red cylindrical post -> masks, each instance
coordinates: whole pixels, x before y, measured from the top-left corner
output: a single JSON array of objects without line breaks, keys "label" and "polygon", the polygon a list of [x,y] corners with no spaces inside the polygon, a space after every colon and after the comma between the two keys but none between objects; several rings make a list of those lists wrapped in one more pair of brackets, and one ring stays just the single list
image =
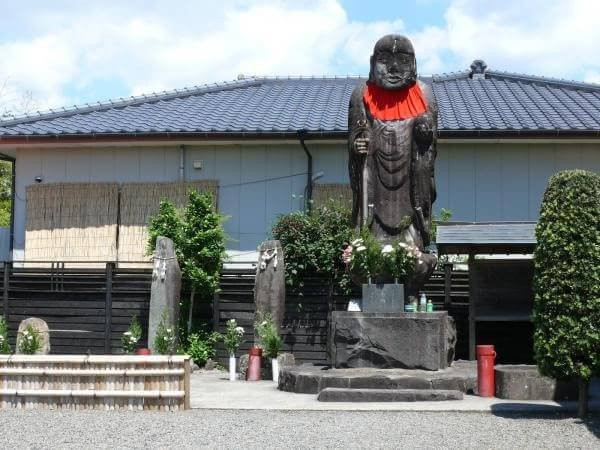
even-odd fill
[{"label": "red cylindrical post", "polygon": [[494,366],[494,362],[496,355],[493,345],[477,345],[476,349],[477,359],[477,369],[478,391],[478,395],[484,397],[493,397],[495,393]]},{"label": "red cylindrical post", "polygon": [[250,348],[249,353],[248,366],[246,374],[246,381],[261,381],[261,369],[262,349],[258,347],[254,346]]}]

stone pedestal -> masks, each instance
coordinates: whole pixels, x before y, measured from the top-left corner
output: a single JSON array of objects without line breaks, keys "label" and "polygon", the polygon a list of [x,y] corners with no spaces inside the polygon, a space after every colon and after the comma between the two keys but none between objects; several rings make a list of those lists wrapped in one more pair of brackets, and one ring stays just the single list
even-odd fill
[{"label": "stone pedestal", "polygon": [[446,312],[420,313],[378,313],[338,311],[332,313],[330,335],[328,350],[332,365],[336,368],[358,368],[362,367],[422,369],[435,371],[449,367],[454,359],[454,349],[456,341],[456,331],[453,319]]},{"label": "stone pedestal", "polygon": [[167,323],[164,325],[177,330],[179,317],[179,306],[181,286],[181,272],[176,257],[173,243],[171,239],[164,237],[158,237],[154,257],[154,266],[152,276],[151,294],[149,314],[148,345],[150,349],[155,350],[154,343],[158,326],[164,313],[166,312]]}]

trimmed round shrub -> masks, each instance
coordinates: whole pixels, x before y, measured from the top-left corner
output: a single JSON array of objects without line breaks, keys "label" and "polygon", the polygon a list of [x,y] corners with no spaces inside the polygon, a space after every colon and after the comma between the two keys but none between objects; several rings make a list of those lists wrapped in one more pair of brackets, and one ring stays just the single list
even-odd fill
[{"label": "trimmed round shrub", "polygon": [[534,255],[534,291],[535,295],[533,315],[534,329],[534,349],[536,361],[542,373],[557,378],[575,378],[587,379],[600,373],[600,175],[578,169],[558,173],[551,178],[544,195],[536,231],[537,244]]}]

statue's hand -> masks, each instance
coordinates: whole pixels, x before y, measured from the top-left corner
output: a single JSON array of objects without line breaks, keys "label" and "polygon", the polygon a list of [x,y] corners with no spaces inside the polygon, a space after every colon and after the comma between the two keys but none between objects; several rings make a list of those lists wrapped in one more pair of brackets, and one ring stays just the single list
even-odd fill
[{"label": "statue's hand", "polygon": [[417,119],[414,124],[414,138],[418,144],[424,146],[428,146],[432,144],[433,140],[433,126],[431,118],[427,114]]},{"label": "statue's hand", "polygon": [[355,152],[365,155],[369,152],[368,151],[369,138],[363,137],[355,139],[354,144],[354,148]]}]

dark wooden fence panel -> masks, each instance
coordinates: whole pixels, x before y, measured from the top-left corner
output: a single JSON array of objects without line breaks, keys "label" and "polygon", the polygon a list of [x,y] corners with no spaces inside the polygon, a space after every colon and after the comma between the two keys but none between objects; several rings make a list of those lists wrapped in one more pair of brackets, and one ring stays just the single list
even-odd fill
[{"label": "dark wooden fence panel", "polygon": [[[14,348],[18,326],[23,319],[35,316],[47,321],[50,331],[51,353],[70,354],[89,353],[93,354],[120,353],[122,333],[128,328],[134,314],[138,316],[145,330],[147,329],[150,294],[151,269],[130,269],[114,268],[114,263],[110,263],[104,268],[100,263],[97,268],[79,268],[72,264],[65,268],[61,263],[55,263],[42,268],[42,264],[8,265],[2,268],[2,310],[7,318],[9,329],[9,341]],[[142,345],[146,345],[145,336]]]}]

